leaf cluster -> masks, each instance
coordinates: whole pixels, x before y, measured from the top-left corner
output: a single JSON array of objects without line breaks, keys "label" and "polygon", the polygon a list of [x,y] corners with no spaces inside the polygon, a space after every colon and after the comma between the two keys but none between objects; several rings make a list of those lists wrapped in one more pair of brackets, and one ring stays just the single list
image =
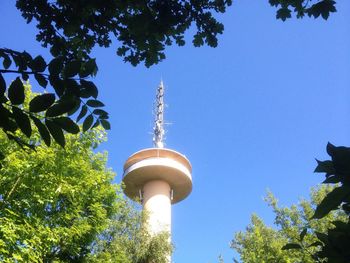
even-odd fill
[{"label": "leaf cluster", "polygon": [[[317,235],[318,241],[314,243],[314,246],[318,246],[320,250],[312,256],[317,260],[327,260],[327,262],[341,263],[350,262],[350,253],[349,249],[350,245],[350,148],[341,146],[337,147],[328,142],[327,147],[327,152],[330,156],[332,160],[321,161],[317,160],[318,164],[314,172],[326,174],[326,179],[322,182],[325,184],[335,184],[336,186],[332,191],[325,196],[317,206],[312,219],[321,219],[328,215],[333,210],[342,212],[347,215],[347,222],[337,221],[332,221],[333,227],[328,228],[327,233],[314,232]],[[288,249],[302,249],[302,246],[288,244],[283,248]]]},{"label": "leaf cluster", "polygon": [[[285,263],[289,263],[293,262],[297,263],[311,263],[316,262],[312,255],[320,250],[317,245],[318,239],[315,233],[327,233],[327,229],[333,226],[332,222],[337,221],[346,222],[346,217],[344,213],[340,213],[333,211],[322,219],[318,220],[310,219],[315,212],[315,207],[326,195],[332,191],[334,187],[326,185],[323,185],[315,189],[311,189],[310,200],[303,199],[289,207],[281,207],[273,194],[269,192],[265,200],[273,210],[275,219],[273,227],[266,225],[261,218],[256,215],[252,215],[251,222],[244,231],[236,233],[231,245],[239,254],[242,262],[247,263],[253,263],[257,262],[266,263],[274,262]],[[308,226],[306,230],[305,226]]]},{"label": "leaf cluster", "polygon": [[[65,150],[56,144],[50,147],[44,146],[27,154],[16,145],[7,140],[4,133],[0,131],[0,151],[6,155],[4,167],[1,172],[0,183],[0,261],[5,263],[48,262],[100,262],[141,263],[146,258],[152,260],[146,262],[165,263],[164,257],[171,253],[171,246],[167,236],[162,235],[153,237],[147,235],[142,226],[144,216],[139,210],[124,199],[120,186],[112,183],[115,175],[106,165],[107,153],[96,153],[93,149],[105,139],[105,133],[99,128],[84,133],[67,135]],[[33,140],[41,140],[39,135],[34,128],[33,133]]]},{"label": "leaf cluster", "polygon": [[[4,69],[0,69],[0,128],[6,133],[8,138],[15,141],[24,148],[34,148],[34,145],[27,142],[17,135],[17,131],[21,131],[26,137],[30,139],[32,134],[33,126],[37,128],[43,140],[47,146],[50,146],[52,137],[61,147],[65,147],[65,139],[64,132],[76,134],[81,130],[77,123],[85,117],[82,127],[84,131],[101,125],[106,129],[110,129],[110,125],[108,121],[108,113],[101,108],[105,105],[97,99],[98,94],[98,90],[94,83],[86,79],[89,76],[94,76],[98,70],[94,59],[90,59],[85,61],[73,60],[68,60],[60,55],[47,63],[41,55],[34,58],[26,52],[19,52],[8,49],[0,49],[0,55]],[[52,91],[33,97],[30,93],[26,92],[24,81],[29,80],[29,75],[33,75],[39,85],[47,91],[50,87]],[[14,73],[20,75],[7,87],[4,75]],[[77,115],[74,121],[73,114]]]},{"label": "leaf cluster", "polygon": [[285,21],[292,17],[292,12],[294,12],[297,18],[303,18],[305,15],[316,18],[321,17],[326,20],[328,19],[330,14],[337,11],[335,6],[337,1],[331,0],[319,0],[314,2],[309,0],[269,0],[270,5],[278,8],[276,15],[276,18]]},{"label": "leaf cluster", "polygon": [[164,48],[175,43],[180,46],[185,45],[184,33],[194,23],[197,29],[193,39],[193,45],[200,46],[206,44],[213,47],[217,46],[217,35],[223,32],[223,25],[216,20],[212,13],[217,12],[222,13],[232,4],[232,0],[200,0],[172,1],[154,0],[150,1],[130,0],[126,1],[110,0],[102,0],[98,1],[92,0],[79,1],[71,0],[52,1],[18,0],[16,5],[28,23],[36,19],[38,31],[37,38],[45,47],[50,46],[51,54],[55,57],[60,55],[66,57],[76,58],[87,57],[95,45],[107,47],[111,45],[113,36],[118,40],[119,46],[116,54],[123,57],[126,62],[136,65],[143,61],[147,67],[157,63],[165,58]]}]

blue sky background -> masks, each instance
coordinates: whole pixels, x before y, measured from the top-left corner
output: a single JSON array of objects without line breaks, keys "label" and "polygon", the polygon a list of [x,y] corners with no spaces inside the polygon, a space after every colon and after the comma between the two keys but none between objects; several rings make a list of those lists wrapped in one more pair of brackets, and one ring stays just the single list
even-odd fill
[{"label": "blue sky background", "polygon": [[[173,259],[176,263],[197,262],[217,262],[218,255],[222,254],[226,262],[230,262],[235,253],[228,247],[234,232],[244,229],[249,222],[252,213],[258,214],[269,224],[273,224],[273,215],[262,199],[269,188],[279,199],[281,204],[289,205],[308,195],[310,188],[323,180],[323,175],[313,174],[315,158],[326,159],[325,147],[328,141],[336,145],[350,145],[350,88],[350,1],[339,0],[337,6],[338,12],[327,21],[306,18],[302,20],[293,19],[284,23],[275,19],[275,9],[270,7],[267,1],[237,0],[225,14],[218,17],[226,26],[217,48],[194,48],[190,42],[190,31],[186,47],[171,47],[167,49],[167,60],[149,69],[141,65],[136,68],[124,63],[115,53],[117,42],[109,49],[96,48],[93,52],[100,69],[95,81],[100,89],[100,98],[106,105],[111,117],[112,130],[108,133],[109,141],[100,148],[109,151],[109,165],[117,172],[116,183],[121,181],[123,162],[134,152],[152,145],[152,108],[156,88],[162,77],[166,87],[166,120],[171,123],[167,127],[167,146],[186,155],[193,165],[193,192],[186,200],[173,206],[173,238],[176,248]],[[26,25],[14,5],[14,1],[0,1],[0,46],[27,51],[32,54],[41,54],[49,59],[49,53],[35,41],[35,25]]]}]

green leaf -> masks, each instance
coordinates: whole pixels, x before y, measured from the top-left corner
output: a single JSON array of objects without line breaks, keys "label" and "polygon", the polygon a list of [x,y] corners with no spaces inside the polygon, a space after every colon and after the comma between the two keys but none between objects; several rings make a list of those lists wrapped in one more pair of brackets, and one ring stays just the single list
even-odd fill
[{"label": "green leaf", "polygon": [[86,115],[88,109],[86,105],[83,105],[83,106],[76,120],[76,122],[79,122],[81,119],[82,118]]},{"label": "green leaf", "polygon": [[105,111],[101,109],[94,109],[93,112],[93,114],[100,115],[98,116],[108,117],[108,113]]},{"label": "green leaf", "polygon": [[98,127],[100,124],[100,120],[97,119],[96,121],[91,128],[92,129]]},{"label": "green leaf", "polygon": [[3,65],[5,69],[7,69],[11,66],[12,62],[9,56],[7,55],[4,56]]},{"label": "green leaf", "polygon": [[24,81],[27,81],[29,79],[29,75],[25,73],[22,73],[21,76]]},{"label": "green leaf", "polygon": [[95,59],[91,59],[84,63],[82,69],[79,74],[80,77],[83,78],[84,78],[90,75],[93,76],[95,76],[98,70]]},{"label": "green leaf", "polygon": [[300,245],[296,243],[290,243],[286,244],[286,245],[282,247],[282,250],[297,249],[302,249],[301,245]]},{"label": "green leaf", "polygon": [[286,21],[286,19],[291,17],[291,10],[290,10],[287,8],[280,8],[277,12],[276,18],[279,19],[283,20],[281,21]]},{"label": "green leaf", "polygon": [[60,117],[53,119],[54,123],[55,123],[67,132],[74,134],[76,134],[80,132],[79,126],[73,121],[70,118],[66,117]]},{"label": "green leaf", "polygon": [[46,117],[54,117],[59,116],[68,112],[72,110],[76,105],[76,101],[74,98],[70,97],[66,98],[63,98],[56,103],[51,106],[46,112]]},{"label": "green leaf", "polygon": [[92,124],[94,119],[92,114],[91,114],[87,116],[83,123],[83,132],[87,131],[91,126]]},{"label": "green leaf", "polygon": [[65,144],[65,138],[62,129],[56,124],[52,121],[46,118],[45,123],[50,133],[54,139],[60,146],[64,148]]},{"label": "green leaf", "polygon": [[350,149],[349,147],[345,147],[341,146],[339,147],[335,147],[334,152],[332,158],[333,164],[337,175],[341,175],[350,178]]},{"label": "green leaf", "polygon": [[34,74],[36,81],[37,79],[38,84],[44,88],[46,88],[46,87],[48,83],[48,82],[45,77],[41,74]]},{"label": "green leaf", "polygon": [[97,100],[89,100],[85,103],[89,106],[92,107],[103,107],[104,105],[101,101]]},{"label": "green leaf", "polygon": [[55,94],[51,93],[47,93],[45,94],[39,95],[35,97],[30,101],[29,106],[29,111],[35,113],[47,110],[55,101]]},{"label": "green leaf", "polygon": [[326,21],[328,18],[330,13],[332,12],[336,12],[336,10],[335,6],[336,2],[332,0],[323,0],[325,1],[321,1],[311,6],[307,11],[309,16],[313,16],[315,18],[319,17],[321,15]]},{"label": "green leaf", "polygon": [[323,243],[319,241],[315,241],[317,242],[313,242],[312,244],[308,245],[308,247],[312,247],[321,246],[323,245]]},{"label": "green leaf", "polygon": [[9,118],[11,114],[8,109],[6,109],[1,103],[0,105],[0,127],[4,127],[8,125],[9,119]]},{"label": "green leaf", "polygon": [[316,160],[318,164],[314,171],[316,173],[321,173],[334,174],[335,172],[334,165],[333,167],[333,162],[329,160],[324,161],[320,161],[316,159]]},{"label": "green leaf", "polygon": [[328,154],[329,154],[332,158],[336,149],[336,147],[332,144],[329,142],[328,141],[326,148]]},{"label": "green leaf", "polygon": [[109,130],[111,129],[111,125],[110,124],[107,120],[101,119],[100,120],[101,124],[104,129]]},{"label": "green leaf", "polygon": [[0,160],[1,160],[5,159],[5,155],[1,152],[0,153]]},{"label": "green leaf", "polygon": [[33,71],[41,72],[45,71],[46,67],[47,66],[45,61],[42,56],[38,55],[40,56],[35,57],[32,61],[29,66]]},{"label": "green leaf", "polygon": [[80,80],[80,83],[83,88],[80,93],[80,96],[84,98],[92,97],[97,98],[98,94],[98,90],[94,83],[90,81]]},{"label": "green leaf", "polygon": [[23,103],[25,98],[24,87],[22,82],[18,76],[15,81],[12,82],[8,90],[8,96],[10,100],[13,105],[18,105]]},{"label": "green leaf", "polygon": [[327,215],[330,211],[337,209],[346,197],[350,195],[350,186],[343,185],[343,186],[335,188],[329,193],[327,195],[321,202],[317,207],[313,216],[312,215],[312,219],[318,219],[322,218]]},{"label": "green leaf", "polygon": [[328,242],[328,235],[320,232],[315,231],[315,233],[318,239],[325,244],[329,243]]},{"label": "green leaf", "polygon": [[67,113],[69,117],[70,116],[77,112],[80,107],[81,103],[81,100],[79,99],[77,99],[74,108],[73,108]]},{"label": "green leaf", "polygon": [[50,61],[48,68],[51,75],[59,75],[61,72],[63,68],[63,58],[61,57],[57,57]]},{"label": "green leaf", "polygon": [[29,118],[22,110],[16,107],[14,107],[12,108],[13,116],[18,126],[25,135],[29,138],[30,138],[32,131],[32,130]]},{"label": "green leaf", "polygon": [[49,78],[50,83],[51,85],[54,89],[56,93],[60,98],[64,93],[65,88],[64,87],[64,83],[62,79],[61,79],[57,76],[50,75]]},{"label": "green leaf", "polygon": [[304,238],[307,233],[307,228],[304,228],[300,234],[300,239],[302,242]]},{"label": "green leaf", "polygon": [[329,176],[321,183],[326,184],[335,184],[341,182],[341,177],[334,175],[333,176]]},{"label": "green leaf", "polygon": [[51,139],[50,134],[46,126],[37,118],[33,116],[31,116],[31,118],[34,122],[34,123],[38,129],[39,133],[41,137],[44,141],[47,146],[50,146],[51,144]]},{"label": "green leaf", "polygon": [[0,96],[1,96],[5,93],[6,89],[6,83],[4,78],[3,77],[1,73],[0,74]]},{"label": "green leaf", "polygon": [[81,62],[77,60],[72,60],[65,66],[64,71],[65,77],[68,78],[74,77],[76,75],[80,72]]}]

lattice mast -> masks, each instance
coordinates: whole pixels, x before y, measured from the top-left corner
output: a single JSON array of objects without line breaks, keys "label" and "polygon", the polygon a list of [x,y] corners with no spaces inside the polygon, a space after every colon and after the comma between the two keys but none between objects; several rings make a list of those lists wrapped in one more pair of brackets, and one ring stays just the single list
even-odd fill
[{"label": "lattice mast", "polygon": [[164,136],[165,132],[164,127],[164,107],[165,109],[164,100],[164,88],[163,81],[161,81],[157,89],[156,99],[154,107],[154,111],[155,119],[153,130],[154,132],[153,139],[153,143],[154,147],[159,148],[163,148],[164,146]]}]

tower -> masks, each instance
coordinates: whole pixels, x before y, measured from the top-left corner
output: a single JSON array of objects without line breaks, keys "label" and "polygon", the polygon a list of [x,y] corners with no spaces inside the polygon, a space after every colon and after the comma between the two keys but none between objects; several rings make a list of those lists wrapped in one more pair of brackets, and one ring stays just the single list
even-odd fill
[{"label": "tower", "polygon": [[192,189],[191,165],[189,161],[185,156],[178,152],[170,149],[164,148],[164,86],[162,80],[157,90],[155,109],[155,117],[153,143],[154,147],[141,150],[130,156],[125,162],[124,167],[123,181],[125,185],[124,191],[127,196],[134,200],[140,199],[144,208],[148,213],[147,229],[152,236],[163,231],[171,232],[171,205],[179,202],[187,197],[190,193]]}]

